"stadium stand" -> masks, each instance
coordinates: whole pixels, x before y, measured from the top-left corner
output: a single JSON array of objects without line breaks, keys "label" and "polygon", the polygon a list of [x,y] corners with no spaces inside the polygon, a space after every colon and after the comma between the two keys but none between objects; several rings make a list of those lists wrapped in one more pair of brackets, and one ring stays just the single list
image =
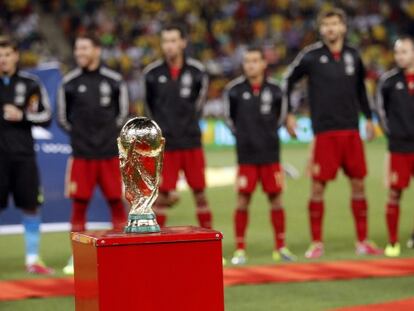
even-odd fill
[{"label": "stadium stand", "polygon": [[[158,32],[164,22],[179,21],[188,25],[190,42],[189,52],[206,64],[211,80],[208,104],[204,113],[211,116],[219,115],[221,111],[217,100],[221,95],[221,90],[229,79],[239,74],[241,56],[247,44],[256,43],[264,46],[267,59],[270,65],[269,73],[279,80],[286,66],[302,47],[314,41],[316,36],[314,29],[314,17],[319,10],[327,5],[325,1],[317,0],[288,1],[284,0],[266,0],[241,2],[232,0],[220,1],[201,1],[179,0],[157,1],[132,0],[124,1],[86,1],[56,0],[45,1],[44,9],[54,12],[68,39],[72,41],[76,34],[92,28],[97,30],[104,46],[104,59],[111,66],[123,72],[128,81],[132,100],[138,103],[142,97],[142,82],[140,78],[140,69],[159,56]],[[369,88],[372,93],[374,80],[383,72],[389,68],[393,60],[389,49],[390,45],[399,32],[414,33],[410,20],[414,15],[414,3],[407,1],[364,1],[343,0],[335,2],[346,10],[349,16],[349,30],[348,39],[352,44],[361,48],[363,57],[368,69]]]}]

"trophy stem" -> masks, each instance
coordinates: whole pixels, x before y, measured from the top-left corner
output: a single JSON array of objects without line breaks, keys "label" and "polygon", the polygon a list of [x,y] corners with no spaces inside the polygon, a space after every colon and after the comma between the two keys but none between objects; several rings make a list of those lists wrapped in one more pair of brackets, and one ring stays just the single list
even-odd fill
[{"label": "trophy stem", "polygon": [[156,233],[161,231],[159,226],[156,220],[156,217],[154,213],[150,213],[146,214],[129,214],[128,217],[128,223],[124,230],[125,233]]}]

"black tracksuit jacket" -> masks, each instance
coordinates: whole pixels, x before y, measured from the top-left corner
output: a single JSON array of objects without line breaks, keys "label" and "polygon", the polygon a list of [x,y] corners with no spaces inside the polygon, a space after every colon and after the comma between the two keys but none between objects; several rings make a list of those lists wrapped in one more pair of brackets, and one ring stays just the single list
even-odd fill
[{"label": "black tracksuit jacket", "polygon": [[88,71],[77,68],[73,70],[64,76],[62,85],[59,90],[58,105],[58,123],[70,136],[74,157],[90,159],[101,159],[113,157],[118,155],[117,140],[120,130],[124,123],[128,115],[129,105],[127,87],[120,74],[101,65],[97,70],[92,71]]},{"label": "black tracksuit jacket", "polygon": [[365,70],[361,59],[357,51],[353,48],[345,44],[342,51],[340,60],[336,61],[326,45],[321,42],[318,42],[307,47],[300,52],[294,61],[289,67],[286,75],[285,86],[289,112],[292,108],[290,97],[295,84],[302,78],[307,77],[308,93],[311,114],[312,126],[315,134],[328,131],[337,130],[358,129],[359,115],[361,110],[367,119],[371,119],[372,115],[368,100],[364,81],[365,77]]},{"label": "black tracksuit jacket", "polygon": [[394,69],[387,72],[382,75],[378,84],[376,100],[377,111],[381,121],[382,126],[388,137],[388,147],[391,152],[411,153],[414,152],[414,96],[409,94],[406,80],[403,71],[399,69]]},{"label": "black tracksuit jacket", "polygon": [[166,150],[183,150],[201,147],[201,131],[199,126],[199,122],[203,105],[208,87],[208,78],[203,65],[199,62],[191,58],[185,58],[184,65],[181,69],[179,77],[175,80],[171,78],[169,66],[164,60],[159,60],[147,66],[144,71],[145,79],[146,103],[146,111],[147,115],[155,120],[160,127],[166,140]]},{"label": "black tracksuit jacket", "polygon": [[251,86],[247,79],[242,76],[230,82],[225,88],[223,102],[225,106],[225,110],[227,123],[235,136],[238,161],[239,164],[268,164],[280,161],[278,129],[284,119],[287,109],[285,102],[282,101],[283,96],[282,92],[277,83],[267,77],[261,87],[259,95],[254,94]]},{"label": "black tracksuit jacket", "polygon": [[[18,70],[15,74],[11,76],[8,84],[4,83],[0,77],[0,156],[34,156],[35,154],[31,129],[32,125],[46,126],[49,125],[51,117],[51,110],[48,96],[44,88],[36,76],[23,72]],[[23,112],[23,120],[16,122],[8,121],[4,119],[4,104],[13,104]]]}]

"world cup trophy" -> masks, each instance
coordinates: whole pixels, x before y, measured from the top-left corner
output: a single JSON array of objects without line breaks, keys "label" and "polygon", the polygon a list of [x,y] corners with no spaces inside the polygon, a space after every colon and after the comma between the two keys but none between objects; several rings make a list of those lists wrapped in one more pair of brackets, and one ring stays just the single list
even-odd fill
[{"label": "world cup trophy", "polygon": [[158,187],[159,187],[165,141],[160,128],[154,121],[144,117],[137,117],[128,121],[123,127],[118,138],[118,144],[120,163],[120,167],[125,188],[125,197],[131,206],[128,218],[128,222],[125,228],[125,233],[146,233],[159,232],[160,228],[157,222],[152,206],[158,195]]}]

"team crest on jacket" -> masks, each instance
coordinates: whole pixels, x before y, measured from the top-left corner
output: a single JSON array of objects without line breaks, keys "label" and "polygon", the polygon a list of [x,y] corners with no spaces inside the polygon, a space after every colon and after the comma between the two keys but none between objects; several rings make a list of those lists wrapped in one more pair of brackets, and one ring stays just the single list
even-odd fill
[{"label": "team crest on jacket", "polygon": [[88,90],[87,89],[86,85],[82,84],[81,83],[78,87],[77,91],[80,93],[84,93]]},{"label": "team crest on jacket", "polygon": [[181,78],[181,82],[183,86],[187,87],[191,87],[193,82],[193,80],[191,74],[189,72],[185,72],[182,76]]},{"label": "team crest on jacket", "polygon": [[39,102],[40,100],[39,95],[35,94],[31,95],[28,102],[28,111],[35,113],[39,108]]},{"label": "team crest on jacket", "polygon": [[265,89],[264,89],[261,95],[261,104],[260,108],[261,114],[269,114],[271,110],[271,104],[273,100],[273,97],[271,91],[267,88]]},{"label": "team crest on jacket", "polygon": [[345,72],[348,75],[353,75],[355,71],[355,64],[354,59],[351,53],[345,52],[344,54]]},{"label": "team crest on jacket", "polygon": [[245,100],[249,100],[251,98],[251,94],[249,92],[245,92],[242,94],[242,98]]},{"label": "team crest on jacket", "polygon": [[181,78],[181,83],[180,96],[184,98],[188,98],[191,94],[191,88],[193,83],[193,79],[190,73],[188,72],[184,72]]},{"label": "team crest on jacket", "polygon": [[107,106],[110,104],[111,98],[111,88],[108,82],[106,81],[102,81],[99,86],[100,94],[100,102],[102,106]]},{"label": "team crest on jacket", "polygon": [[25,84],[21,82],[17,82],[15,86],[15,97],[14,101],[16,105],[20,106],[24,105],[25,101],[25,97],[27,89]]},{"label": "team crest on jacket", "polygon": [[398,90],[403,90],[404,88],[404,83],[400,81],[396,83],[395,88]]},{"label": "team crest on jacket", "polygon": [[166,83],[167,81],[167,77],[163,75],[162,75],[158,77],[158,82],[161,83]]},{"label": "team crest on jacket", "polygon": [[327,55],[322,55],[319,60],[320,62],[320,63],[324,64],[329,62],[329,59]]}]

